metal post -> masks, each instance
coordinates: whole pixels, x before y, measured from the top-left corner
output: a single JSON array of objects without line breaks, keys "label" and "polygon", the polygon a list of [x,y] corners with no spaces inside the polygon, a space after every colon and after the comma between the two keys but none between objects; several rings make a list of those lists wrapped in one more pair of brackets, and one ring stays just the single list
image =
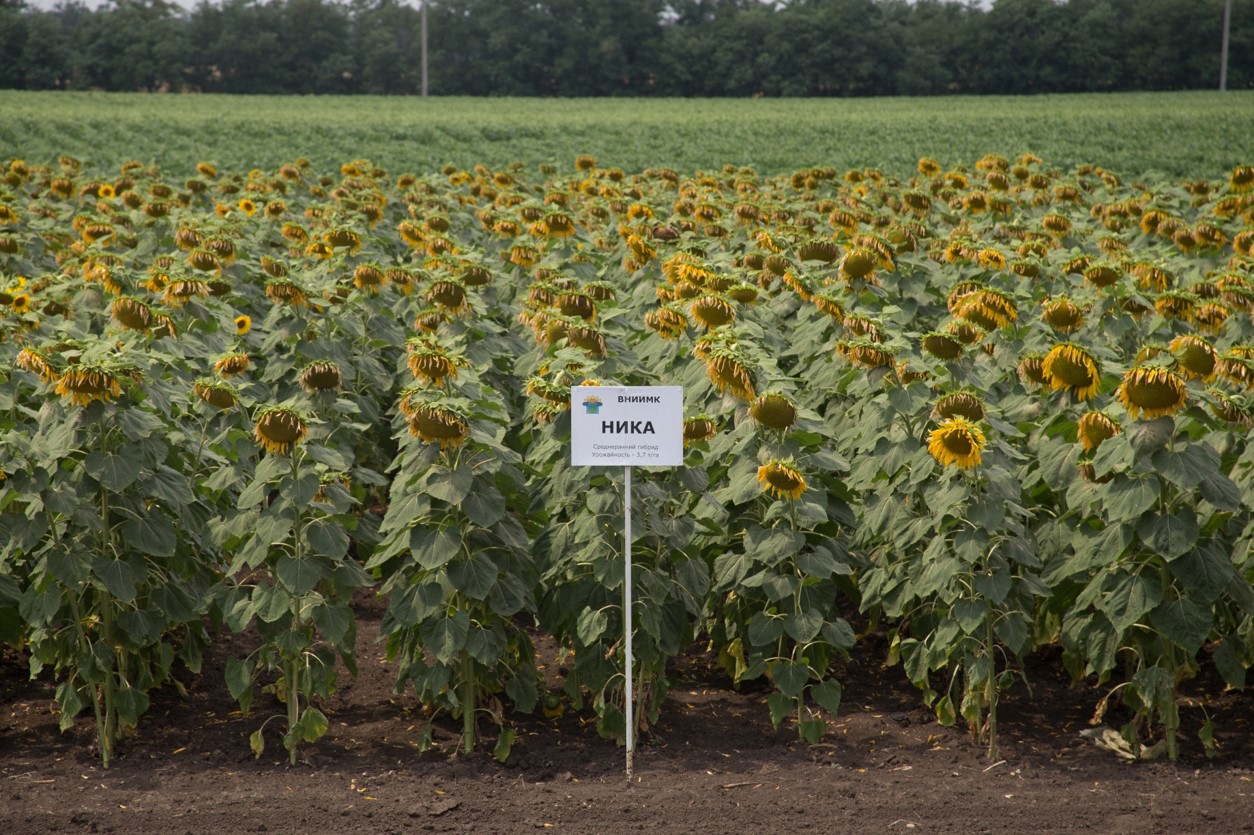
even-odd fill
[{"label": "metal post", "polygon": [[422,0],[420,8],[421,32],[421,97],[426,98],[428,94],[428,0]]},{"label": "metal post", "polygon": [[632,543],[631,522],[631,466],[625,466],[624,471],[624,551],[625,557],[624,572],[624,594],[625,676],[626,775],[629,780],[633,776],[634,737],[632,647],[632,612],[631,547]]},{"label": "metal post", "polygon": [[1226,83],[1228,63],[1229,45],[1229,36],[1231,9],[1231,0],[1225,0],[1222,27],[1221,60],[1219,88],[1221,92],[1226,91]]}]

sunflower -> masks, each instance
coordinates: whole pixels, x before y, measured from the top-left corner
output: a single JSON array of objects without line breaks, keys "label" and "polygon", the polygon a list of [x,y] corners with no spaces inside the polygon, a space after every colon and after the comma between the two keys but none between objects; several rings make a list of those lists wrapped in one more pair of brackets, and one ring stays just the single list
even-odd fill
[{"label": "sunflower", "polygon": [[1248,165],[1237,166],[1230,174],[1228,182],[1230,191],[1237,193],[1244,193],[1254,188],[1254,166]]},{"label": "sunflower", "polygon": [[114,401],[121,396],[121,381],[118,375],[119,369],[104,364],[81,362],[66,370],[57,381],[55,391],[77,406],[86,406],[96,399],[104,403]]},{"label": "sunflower", "polygon": [[960,415],[943,421],[929,435],[928,452],[943,466],[956,466],[962,469],[967,469],[981,464],[981,453],[986,445],[986,438],[978,426]]},{"label": "sunflower", "polygon": [[921,346],[924,351],[934,357],[947,361],[959,358],[963,351],[963,343],[952,334],[936,331],[932,331],[922,337]]},{"label": "sunflower", "polygon": [[282,455],[304,440],[308,433],[308,427],[303,417],[293,409],[286,407],[267,407],[260,412],[255,423],[254,436],[265,451],[271,454]]},{"label": "sunflower", "polygon": [[1042,361],[1042,371],[1052,390],[1066,390],[1081,401],[1087,400],[1096,395],[1100,382],[1100,368],[1096,360],[1086,349],[1071,343],[1061,343],[1052,348]]},{"label": "sunflower", "polygon": [[31,299],[29,295],[25,293],[19,293],[14,295],[10,307],[14,313],[20,315],[30,312],[32,308]]},{"label": "sunflower", "polygon": [[336,363],[329,361],[314,361],[303,367],[299,374],[299,381],[302,388],[308,393],[313,394],[338,389],[342,382],[342,372]]},{"label": "sunflower", "polygon": [[941,169],[940,164],[931,158],[924,157],[919,159],[917,165],[917,169],[920,174],[926,177],[933,177],[940,173]]},{"label": "sunflower", "polygon": [[164,289],[162,298],[169,307],[179,308],[185,307],[194,298],[203,298],[209,295],[210,289],[206,282],[191,276],[184,276],[171,281]]},{"label": "sunflower", "polygon": [[1077,424],[1077,440],[1081,443],[1086,454],[1092,455],[1102,442],[1123,432],[1118,423],[1102,412],[1095,411],[1087,413],[1080,418]]},{"label": "sunflower", "polygon": [[50,384],[58,379],[59,374],[53,363],[43,351],[31,348],[23,348],[18,354],[14,363],[20,368],[38,376],[43,383]]},{"label": "sunflower", "polygon": [[196,379],[193,385],[193,391],[197,398],[222,410],[229,409],[238,402],[238,394],[234,387],[227,383],[209,378]]},{"label": "sunflower", "polygon": [[1056,239],[1060,239],[1066,236],[1071,230],[1071,224],[1068,219],[1058,214],[1051,213],[1045,215],[1042,219],[1042,226],[1046,233]]},{"label": "sunflower", "polygon": [[839,276],[845,281],[849,283],[861,281],[869,285],[874,285],[878,283],[875,274],[877,267],[881,266],[881,260],[879,254],[874,250],[868,247],[858,246],[848,250],[840,260],[839,269]]},{"label": "sunflower", "polygon": [[147,331],[155,319],[151,308],[142,300],[127,296],[121,296],[114,300],[111,306],[111,317],[125,328],[138,331]]},{"label": "sunflower", "polygon": [[755,386],[754,375],[748,364],[747,358],[735,348],[727,345],[720,345],[710,349],[704,359],[707,369],[707,376],[720,392],[729,392],[742,401],[749,402],[755,398]]},{"label": "sunflower", "polygon": [[1191,318],[1195,307],[1199,302],[1198,296],[1190,292],[1174,290],[1170,290],[1160,294],[1155,300],[1154,305],[1156,311],[1165,319],[1186,319]]},{"label": "sunflower", "polygon": [[1249,429],[1254,423],[1254,414],[1251,410],[1250,404],[1243,398],[1233,397],[1221,392],[1212,389],[1209,393],[1213,396],[1210,406],[1213,413],[1222,420]]},{"label": "sunflower", "polygon": [[214,363],[213,371],[223,377],[232,377],[243,373],[251,367],[251,361],[247,354],[239,352],[234,352],[223,355]]},{"label": "sunflower", "polygon": [[1070,333],[1080,328],[1084,320],[1084,314],[1080,307],[1065,297],[1061,297],[1048,301],[1043,307],[1041,318],[1056,331],[1062,333]]},{"label": "sunflower", "polygon": [[795,462],[791,459],[785,460],[773,459],[758,468],[757,479],[766,493],[779,499],[798,500],[807,491],[807,484],[803,475],[796,467]]},{"label": "sunflower", "polygon": [[198,162],[195,167],[197,172],[207,179],[212,179],[217,177],[217,169],[211,164],[204,162]]},{"label": "sunflower", "polygon": [[251,217],[255,215],[258,210],[257,204],[251,198],[244,198],[239,201],[237,205],[238,207],[246,216]]},{"label": "sunflower", "polygon": [[412,435],[428,443],[438,443],[441,449],[450,449],[458,446],[467,439],[469,426],[466,416],[450,405],[438,403],[423,403],[406,407],[409,429]]},{"label": "sunflower", "polygon": [[944,396],[937,402],[934,408],[935,413],[944,419],[962,417],[974,423],[984,419],[985,411],[983,404],[979,398],[967,391],[958,391]]},{"label": "sunflower", "polygon": [[986,269],[999,270],[1005,270],[1007,262],[1005,256],[998,250],[990,248],[980,250],[977,254],[977,263],[982,267]]},{"label": "sunflower", "polygon": [[1236,346],[1219,358],[1216,368],[1219,374],[1234,384],[1248,389],[1254,387],[1254,348],[1247,346]]},{"label": "sunflower", "polygon": [[787,429],[794,424],[797,418],[797,410],[794,404],[785,395],[774,392],[769,392],[760,396],[751,403],[749,411],[754,420],[762,426],[781,431]]},{"label": "sunflower", "polygon": [[464,359],[428,338],[420,337],[411,337],[406,344],[409,356],[408,365],[414,377],[425,381],[431,386],[442,388],[447,382],[457,377],[459,368],[467,364]]},{"label": "sunflower", "polygon": [[893,365],[893,358],[891,353],[882,346],[870,340],[859,339],[838,342],[837,350],[852,364],[860,366],[868,370]]},{"label": "sunflower", "polygon": [[307,293],[297,284],[285,278],[273,280],[267,280],[265,284],[265,295],[276,303],[284,303],[301,306],[307,303],[308,299]]},{"label": "sunflower", "polygon": [[1173,415],[1183,409],[1187,401],[1187,386],[1183,376],[1168,368],[1138,366],[1126,371],[1115,396],[1125,407],[1131,417],[1149,419]]},{"label": "sunflower", "polygon": [[1217,335],[1222,333],[1226,328],[1231,312],[1226,306],[1215,302],[1204,302],[1196,307],[1193,311],[1192,318],[1198,329],[1203,332]]},{"label": "sunflower", "polygon": [[234,322],[237,335],[242,336],[248,333],[251,329],[252,324],[251,319],[248,315],[242,315],[235,317]]},{"label": "sunflower", "polygon": [[689,326],[689,322],[685,314],[680,310],[672,306],[662,306],[645,314],[644,324],[665,340],[672,340],[677,339],[685,333]]},{"label": "sunflower", "polygon": [[683,420],[683,440],[684,446],[710,440],[717,433],[717,423],[712,417],[702,414]]},{"label": "sunflower", "polygon": [[1198,378],[1208,382],[1215,377],[1219,357],[1214,347],[1201,337],[1191,334],[1186,334],[1175,337],[1167,348],[1175,357],[1186,378]]}]

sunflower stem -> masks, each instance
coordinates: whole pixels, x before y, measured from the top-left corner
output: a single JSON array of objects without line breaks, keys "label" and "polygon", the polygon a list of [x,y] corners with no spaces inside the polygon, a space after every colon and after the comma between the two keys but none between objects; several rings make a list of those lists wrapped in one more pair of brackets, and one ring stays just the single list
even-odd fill
[{"label": "sunflower stem", "polygon": [[998,757],[998,729],[997,714],[998,692],[995,664],[995,652],[994,613],[991,605],[986,616],[985,652],[989,661],[989,666],[985,688],[985,693],[987,705],[987,714],[986,731],[988,739],[988,762],[995,762]]}]

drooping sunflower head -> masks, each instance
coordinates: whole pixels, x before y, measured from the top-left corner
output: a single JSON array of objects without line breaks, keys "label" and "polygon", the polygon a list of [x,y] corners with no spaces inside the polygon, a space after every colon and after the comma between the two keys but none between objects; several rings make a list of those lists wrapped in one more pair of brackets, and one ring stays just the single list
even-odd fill
[{"label": "drooping sunflower head", "polygon": [[468,436],[469,428],[468,417],[459,409],[448,403],[438,401],[418,402],[411,402],[406,411],[409,429],[412,435],[421,439],[427,443],[437,443],[443,449],[452,449],[462,444]]},{"label": "drooping sunflower head", "polygon": [[1084,320],[1084,314],[1082,309],[1068,298],[1064,297],[1059,297],[1048,301],[1043,305],[1041,317],[1051,328],[1060,333],[1070,333],[1080,328]]},{"label": "drooping sunflower head", "polygon": [[894,360],[890,351],[882,345],[866,339],[842,340],[837,346],[837,350],[852,364],[871,370],[881,367],[893,365]]},{"label": "drooping sunflower head", "polygon": [[1102,412],[1096,411],[1087,413],[1080,418],[1077,424],[1077,440],[1081,443],[1086,454],[1092,455],[1102,442],[1121,433],[1122,429],[1117,422]]},{"label": "drooping sunflower head", "polygon": [[1232,396],[1220,391],[1212,389],[1207,392],[1210,396],[1210,407],[1212,412],[1223,421],[1234,424],[1247,430],[1254,425],[1254,411],[1247,397]]},{"label": "drooping sunflower head", "polygon": [[456,316],[467,313],[470,309],[469,299],[465,286],[458,278],[441,278],[432,283],[425,296],[429,302],[436,305],[448,314]]},{"label": "drooping sunflower head", "polygon": [[934,407],[935,413],[943,419],[962,417],[973,422],[984,420],[985,410],[982,401],[970,391],[957,391],[944,396],[937,401]]},{"label": "drooping sunflower head", "polygon": [[707,330],[732,323],[736,316],[735,308],[731,301],[721,295],[708,294],[699,296],[689,305],[689,311],[693,319]]},{"label": "drooping sunflower head", "polygon": [[147,331],[153,323],[155,317],[152,310],[146,302],[130,296],[120,296],[113,301],[110,308],[113,319],[125,328],[138,331]]},{"label": "drooping sunflower head", "polygon": [[1193,379],[1198,378],[1208,382],[1213,379],[1217,371],[1218,353],[1212,345],[1198,335],[1184,334],[1174,338],[1168,346],[1169,350],[1176,358],[1179,367],[1187,378]]},{"label": "drooping sunflower head", "polygon": [[1051,389],[1067,391],[1081,401],[1087,400],[1096,395],[1100,384],[1100,367],[1096,359],[1087,349],[1072,343],[1061,343],[1052,348],[1042,361],[1042,370]]},{"label": "drooping sunflower head", "polygon": [[279,455],[286,454],[305,439],[308,433],[308,426],[303,416],[291,407],[273,406],[261,409],[255,421],[254,436],[258,442],[267,453]]},{"label": "drooping sunflower head", "polygon": [[362,242],[360,234],[353,230],[341,227],[330,230],[324,234],[323,241],[333,249],[346,251],[350,254],[354,254],[361,250]]},{"label": "drooping sunflower head", "polygon": [[757,478],[764,492],[778,499],[797,500],[806,492],[808,486],[804,477],[792,459],[783,460],[773,459],[758,467]]},{"label": "drooping sunflower head", "polygon": [[780,431],[786,430],[794,424],[797,418],[797,409],[788,397],[778,392],[769,392],[760,396],[750,404],[750,414],[757,423],[768,428]]},{"label": "drooping sunflower head", "polygon": [[746,356],[739,350],[733,346],[725,344],[719,344],[710,348],[704,359],[707,369],[707,376],[720,392],[728,392],[744,402],[752,401],[755,396],[755,383],[753,371]]},{"label": "drooping sunflower head", "polygon": [[674,306],[666,305],[645,313],[644,322],[646,326],[657,333],[662,339],[669,340],[677,339],[685,333],[689,326],[689,321],[683,311]]},{"label": "drooping sunflower head", "polygon": [[986,445],[986,439],[982,431],[976,424],[961,416],[956,416],[942,421],[930,434],[928,448],[930,454],[943,466],[956,466],[963,470],[977,466],[981,463],[981,455]]},{"label": "drooping sunflower head", "polygon": [[215,361],[213,368],[215,373],[223,377],[232,377],[243,373],[251,367],[251,361],[247,354],[240,352],[232,352],[223,355]]},{"label": "drooping sunflower head", "polygon": [[96,400],[107,403],[118,399],[122,393],[122,383],[124,379],[135,379],[136,371],[130,366],[114,362],[81,360],[77,363],[70,366],[60,375],[55,388],[56,392],[78,406],[86,406]]},{"label": "drooping sunflower head", "polygon": [[340,367],[332,361],[321,360],[309,363],[302,368],[299,374],[299,381],[302,389],[311,394],[333,391],[340,387],[343,377]]},{"label": "drooping sunflower head", "polygon": [[683,423],[683,440],[684,446],[709,440],[713,438],[717,432],[717,423],[710,415],[700,414],[693,417],[685,419]]},{"label": "drooping sunflower head", "polygon": [[1136,366],[1126,371],[1115,396],[1125,407],[1132,418],[1152,419],[1175,414],[1183,409],[1187,402],[1187,388],[1185,378],[1174,370],[1159,366]]},{"label": "drooping sunflower head", "polygon": [[964,348],[963,342],[950,333],[935,331],[923,335],[921,342],[922,349],[932,356],[947,361],[954,360],[961,356]]},{"label": "drooping sunflower head", "polygon": [[460,367],[467,365],[467,361],[457,353],[426,337],[413,337],[407,340],[406,346],[409,355],[408,366],[415,377],[436,388],[443,388],[448,381],[456,378]]},{"label": "drooping sunflower head", "polygon": [[193,385],[193,392],[198,399],[221,410],[229,409],[238,402],[238,394],[234,387],[228,383],[210,378],[198,378]]},{"label": "drooping sunflower head", "polygon": [[294,306],[304,306],[308,301],[308,295],[302,287],[287,277],[268,279],[265,283],[265,294],[272,301],[278,304],[290,304]]},{"label": "drooping sunflower head", "polygon": [[360,264],[354,270],[352,277],[352,284],[359,290],[371,295],[379,293],[388,283],[387,273],[375,264]]},{"label": "drooping sunflower head", "polygon": [[1254,166],[1248,165],[1243,165],[1237,167],[1230,173],[1228,183],[1230,191],[1237,193],[1244,193],[1254,189]]}]

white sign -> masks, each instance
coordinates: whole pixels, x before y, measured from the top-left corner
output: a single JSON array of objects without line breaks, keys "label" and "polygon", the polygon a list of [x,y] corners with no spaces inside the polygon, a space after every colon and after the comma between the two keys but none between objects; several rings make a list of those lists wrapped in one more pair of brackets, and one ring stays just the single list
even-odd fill
[{"label": "white sign", "polygon": [[681,466],[683,462],[683,387],[673,386],[632,387],[581,386],[571,388],[572,466]]}]

